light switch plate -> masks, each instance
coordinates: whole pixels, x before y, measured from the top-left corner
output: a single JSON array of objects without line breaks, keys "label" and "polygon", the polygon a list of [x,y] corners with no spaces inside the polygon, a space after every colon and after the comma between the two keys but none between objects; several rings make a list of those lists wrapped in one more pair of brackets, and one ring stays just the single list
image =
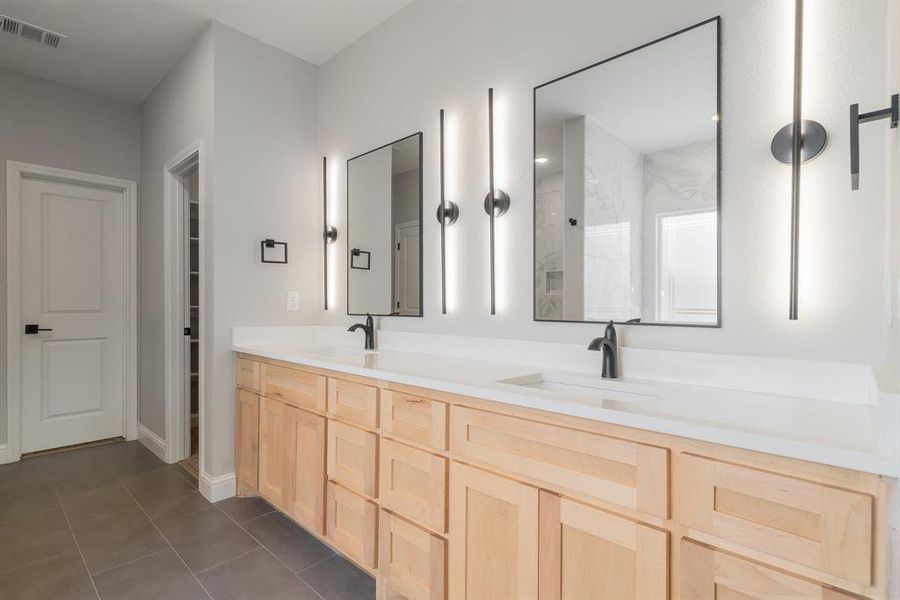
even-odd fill
[{"label": "light switch plate", "polygon": [[286,310],[292,312],[299,311],[300,297],[300,291],[288,291],[287,294],[286,306]]}]

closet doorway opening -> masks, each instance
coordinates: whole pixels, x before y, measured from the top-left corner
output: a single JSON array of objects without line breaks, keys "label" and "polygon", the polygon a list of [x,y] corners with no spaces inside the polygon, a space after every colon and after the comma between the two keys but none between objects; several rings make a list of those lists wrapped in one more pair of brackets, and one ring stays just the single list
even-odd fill
[{"label": "closet doorway opening", "polygon": [[205,387],[203,373],[205,328],[204,282],[205,278],[203,242],[205,234],[204,177],[201,146],[199,140],[170,161],[165,168],[165,269],[166,301],[165,322],[166,373],[166,460],[171,463],[178,462],[198,480],[202,480],[203,465],[202,461],[204,408],[203,396]]}]

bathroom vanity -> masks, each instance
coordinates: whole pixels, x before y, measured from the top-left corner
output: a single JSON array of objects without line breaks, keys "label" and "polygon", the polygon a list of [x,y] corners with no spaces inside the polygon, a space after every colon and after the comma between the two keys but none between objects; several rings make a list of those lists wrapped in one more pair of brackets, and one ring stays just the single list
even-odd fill
[{"label": "bathroom vanity", "polygon": [[[235,340],[236,410],[235,470],[239,495],[258,495],[377,578],[378,598],[805,598],[889,598],[889,502],[895,502],[896,457],[855,449],[855,440],[833,448],[800,432],[793,437],[740,426],[743,399],[726,390],[695,400],[707,415],[678,419],[627,409],[626,404],[653,406],[653,394],[664,388],[690,396],[691,387],[620,381],[604,389],[592,374],[535,373],[533,368],[385,349],[377,352],[313,342],[255,343]],[[834,405],[835,418],[852,426],[860,408],[847,405],[845,418]],[[799,400],[788,409],[796,416],[804,414]],[[822,461],[797,459],[817,452]],[[729,417],[737,424],[729,428],[720,424]]]}]

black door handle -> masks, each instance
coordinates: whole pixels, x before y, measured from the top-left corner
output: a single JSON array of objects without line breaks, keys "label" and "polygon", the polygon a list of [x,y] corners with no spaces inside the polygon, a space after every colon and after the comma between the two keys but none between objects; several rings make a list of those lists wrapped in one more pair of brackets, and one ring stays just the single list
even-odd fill
[{"label": "black door handle", "polygon": [[38,324],[25,324],[25,334],[37,334],[43,331],[52,331],[52,328],[40,328]]}]

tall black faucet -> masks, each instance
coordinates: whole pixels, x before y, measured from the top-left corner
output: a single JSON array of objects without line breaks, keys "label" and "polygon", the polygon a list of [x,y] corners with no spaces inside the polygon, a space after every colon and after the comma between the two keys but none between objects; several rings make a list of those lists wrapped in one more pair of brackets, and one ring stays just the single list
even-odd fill
[{"label": "tall black faucet", "polygon": [[370,350],[375,350],[375,339],[374,324],[372,316],[367,312],[365,324],[359,323],[355,324],[347,329],[352,332],[362,328],[365,335],[365,349]]},{"label": "tall black faucet", "polygon": [[603,337],[594,338],[588,346],[588,350],[595,351],[600,351],[603,353],[602,360],[602,378],[618,379],[618,362],[617,339],[615,328],[612,320],[610,320],[606,327]]}]

